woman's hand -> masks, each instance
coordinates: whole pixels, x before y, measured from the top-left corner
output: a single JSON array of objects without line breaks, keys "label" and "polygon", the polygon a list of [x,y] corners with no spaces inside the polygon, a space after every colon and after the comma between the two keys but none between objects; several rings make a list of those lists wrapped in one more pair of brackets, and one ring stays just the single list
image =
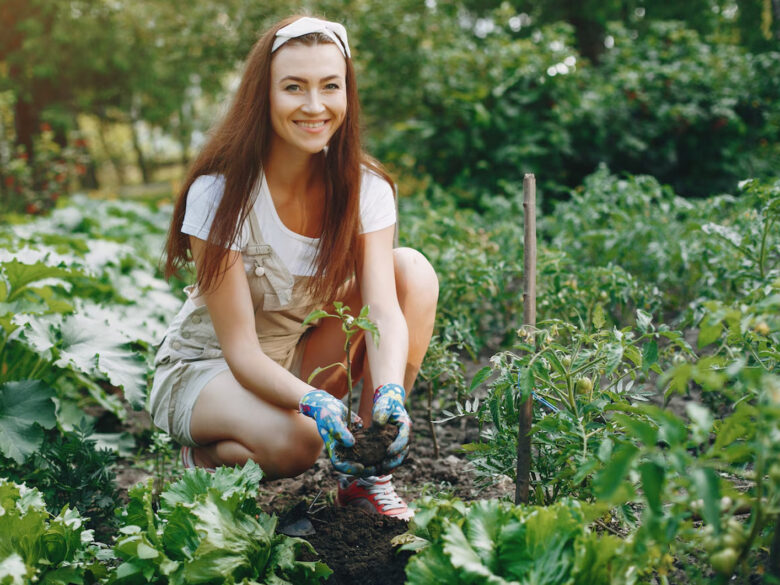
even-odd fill
[{"label": "woman's hand", "polygon": [[388,448],[387,457],[382,465],[382,470],[389,470],[399,465],[408,453],[409,448],[408,444],[411,428],[411,420],[404,406],[405,394],[403,387],[398,384],[391,383],[382,385],[376,389],[374,396],[374,404],[372,412],[372,421],[380,425],[392,424],[398,427],[398,435]]},{"label": "woman's hand", "polygon": [[299,412],[315,420],[319,433],[322,438],[334,468],[338,471],[350,475],[363,475],[364,467],[359,463],[339,460],[335,447],[339,444],[347,448],[354,446],[355,440],[348,428],[346,419],[348,411],[346,405],[324,390],[314,390],[305,394],[301,399],[299,405]]}]

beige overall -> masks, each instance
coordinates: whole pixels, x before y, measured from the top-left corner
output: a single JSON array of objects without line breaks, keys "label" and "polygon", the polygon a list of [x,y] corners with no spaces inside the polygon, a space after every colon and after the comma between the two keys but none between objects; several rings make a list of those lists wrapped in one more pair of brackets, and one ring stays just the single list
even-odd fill
[{"label": "beige overall", "polygon": [[[195,445],[190,432],[192,410],[200,392],[209,381],[228,367],[215,333],[205,301],[199,296],[194,286],[185,288],[188,297],[166,332],[155,358],[155,374],[149,401],[149,409],[156,426],[168,432],[174,440],[184,445]],[[299,377],[307,330],[301,325],[305,318],[315,307],[309,291],[311,278],[292,275],[272,248],[263,241],[256,213],[252,209],[248,215],[251,233],[249,243],[242,255],[246,269],[255,315],[255,326],[259,342],[266,355]]]}]

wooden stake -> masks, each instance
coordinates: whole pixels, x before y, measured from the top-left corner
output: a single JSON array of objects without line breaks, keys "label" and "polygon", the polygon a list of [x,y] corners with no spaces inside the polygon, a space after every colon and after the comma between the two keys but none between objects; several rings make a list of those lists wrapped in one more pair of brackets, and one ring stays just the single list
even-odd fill
[{"label": "wooden stake", "polygon": [[[523,326],[535,327],[536,322],[536,194],[535,175],[529,173],[524,176],[523,186],[524,232],[523,316]],[[529,396],[519,409],[519,421],[516,478],[515,504],[527,503],[529,496],[531,457],[531,444],[530,431],[532,423],[532,397]]]}]

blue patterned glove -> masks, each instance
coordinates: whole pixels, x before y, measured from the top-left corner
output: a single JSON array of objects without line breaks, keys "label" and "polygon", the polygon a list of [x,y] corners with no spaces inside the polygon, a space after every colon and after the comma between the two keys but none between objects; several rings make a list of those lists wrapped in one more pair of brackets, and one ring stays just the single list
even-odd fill
[{"label": "blue patterned glove", "polygon": [[405,394],[403,387],[398,384],[391,383],[382,385],[376,389],[374,396],[374,404],[372,412],[372,420],[379,425],[392,424],[398,427],[398,435],[388,448],[388,458],[382,463],[382,469],[386,471],[400,465],[407,454],[409,449],[408,444],[411,428],[411,420],[404,406]]},{"label": "blue patterned glove", "polygon": [[346,448],[352,447],[356,441],[348,429],[346,421],[348,410],[344,404],[326,391],[320,390],[314,390],[305,394],[301,399],[299,405],[299,412],[315,420],[319,433],[323,440],[327,451],[333,465],[336,470],[349,475],[361,475],[365,469],[359,463],[340,460],[336,453],[336,445],[340,444]]}]

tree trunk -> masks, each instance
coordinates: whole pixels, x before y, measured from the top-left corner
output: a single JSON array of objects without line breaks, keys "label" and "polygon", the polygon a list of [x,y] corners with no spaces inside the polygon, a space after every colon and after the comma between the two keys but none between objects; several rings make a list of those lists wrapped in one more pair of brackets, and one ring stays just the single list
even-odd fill
[{"label": "tree trunk", "polygon": [[18,96],[14,106],[14,125],[16,137],[15,141],[17,145],[23,146],[29,158],[28,163],[32,163],[34,159],[34,136],[39,124],[39,111],[38,113],[32,105]]},{"label": "tree trunk", "polygon": [[772,28],[774,32],[774,38],[780,41],[780,0],[771,0],[772,8]]},{"label": "tree trunk", "polygon": [[137,163],[141,171],[143,183],[147,184],[151,183],[151,175],[148,163],[143,151],[137,131],[135,119],[130,122],[133,146],[137,159]]}]

